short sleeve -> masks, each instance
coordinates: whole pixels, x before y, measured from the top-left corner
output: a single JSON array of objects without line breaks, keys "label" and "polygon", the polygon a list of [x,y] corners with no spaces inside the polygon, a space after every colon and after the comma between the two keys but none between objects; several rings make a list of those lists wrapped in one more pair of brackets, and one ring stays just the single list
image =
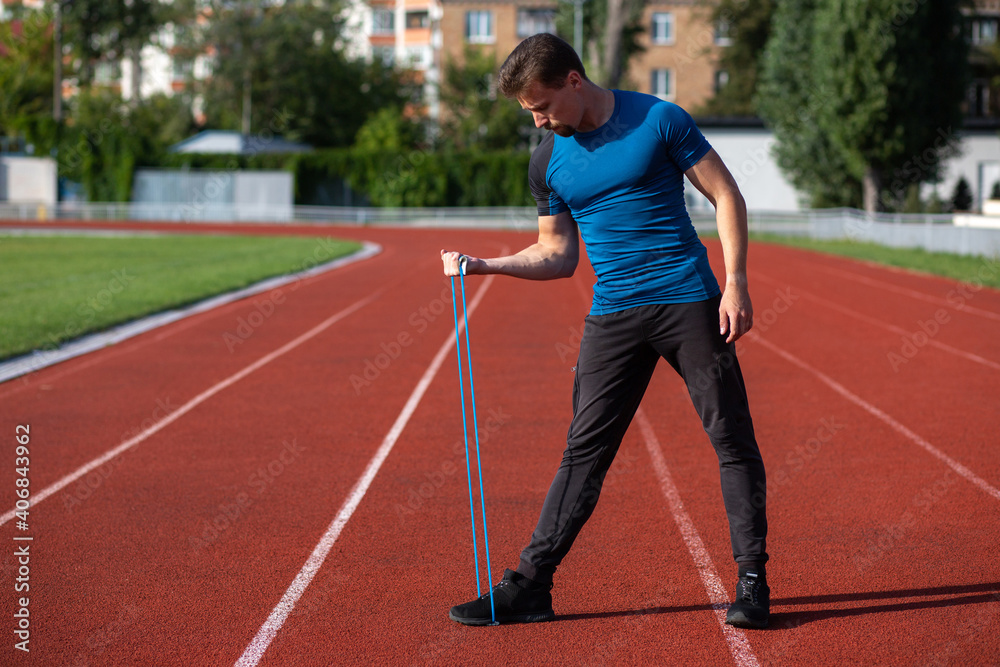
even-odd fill
[{"label": "short sleeve", "polygon": [[568,206],[563,201],[548,184],[547,174],[554,145],[554,137],[550,132],[532,154],[529,165],[529,184],[531,192],[536,201],[539,216],[552,216],[568,210]]},{"label": "short sleeve", "polygon": [[665,142],[668,155],[683,173],[692,167],[711,150],[711,146],[695,123],[692,117],[681,107],[668,102],[661,102],[660,130]]}]

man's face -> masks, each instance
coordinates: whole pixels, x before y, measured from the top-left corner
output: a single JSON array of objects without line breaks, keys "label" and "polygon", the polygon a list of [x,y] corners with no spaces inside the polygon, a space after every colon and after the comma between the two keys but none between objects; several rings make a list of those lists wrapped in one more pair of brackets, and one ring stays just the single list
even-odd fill
[{"label": "man's face", "polygon": [[563,137],[572,137],[582,119],[583,110],[579,94],[579,86],[572,72],[564,85],[557,89],[549,88],[538,82],[533,83],[517,99],[522,107],[532,113],[536,127],[550,130]]}]

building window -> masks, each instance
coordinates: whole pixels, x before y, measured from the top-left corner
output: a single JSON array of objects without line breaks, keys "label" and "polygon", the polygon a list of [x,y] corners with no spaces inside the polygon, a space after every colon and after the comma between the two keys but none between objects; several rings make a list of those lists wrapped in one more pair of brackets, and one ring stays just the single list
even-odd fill
[{"label": "building window", "polygon": [[988,17],[976,17],[970,23],[970,27],[971,31],[970,40],[973,45],[986,46],[996,43],[998,36],[998,28],[1000,28],[1000,19]]},{"label": "building window", "polygon": [[517,37],[524,38],[541,33],[546,33],[555,34],[555,25],[556,9],[534,8],[529,9],[520,8],[517,14]]},{"label": "building window", "polygon": [[373,12],[373,24],[372,33],[377,35],[380,34],[390,34],[394,33],[394,11],[387,9],[375,9]]},{"label": "building window", "polygon": [[721,20],[716,23],[715,28],[714,40],[716,45],[721,46],[728,46],[732,44],[731,35],[731,26],[729,22]]},{"label": "building window", "polygon": [[407,46],[405,50],[406,56],[406,66],[414,70],[427,70],[433,65],[433,53],[432,48],[428,45],[419,45],[417,46]]},{"label": "building window", "polygon": [[413,11],[406,13],[406,29],[430,28],[429,11]]},{"label": "building window", "polygon": [[714,75],[714,92],[717,93],[728,84],[729,78],[728,70],[717,70]]},{"label": "building window", "polygon": [[380,63],[387,67],[392,67],[395,60],[395,54],[394,47],[390,46],[372,46],[372,56],[373,62]]},{"label": "building window", "polygon": [[172,63],[172,77],[174,81],[187,81],[191,79],[194,69],[194,62],[190,60],[180,59],[175,58]]},{"label": "building window", "polygon": [[990,109],[990,83],[988,79],[975,79],[969,87],[967,96],[968,104],[967,115],[974,117],[984,117],[989,115]]},{"label": "building window", "polygon": [[654,44],[672,44],[674,41],[674,25],[673,14],[668,12],[657,12],[652,15],[651,37]]},{"label": "building window", "polygon": [[466,12],[466,38],[469,43],[492,43],[496,40],[493,31],[493,20],[491,11],[483,10],[475,10]]},{"label": "building window", "polygon": [[667,69],[655,69],[651,71],[651,94],[665,100],[672,99],[674,95],[673,86],[673,79],[671,70]]},{"label": "building window", "polygon": [[104,61],[98,63],[94,70],[94,82],[98,84],[106,85],[120,82],[122,76],[121,71],[120,63],[116,61],[112,62]]}]

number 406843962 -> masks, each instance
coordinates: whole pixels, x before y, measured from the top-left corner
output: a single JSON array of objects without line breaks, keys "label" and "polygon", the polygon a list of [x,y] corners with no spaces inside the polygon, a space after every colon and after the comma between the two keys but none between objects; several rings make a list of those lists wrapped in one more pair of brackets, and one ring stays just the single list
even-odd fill
[{"label": "number 406843962", "polygon": [[15,431],[16,448],[15,469],[17,476],[15,483],[18,499],[16,503],[16,516],[22,521],[27,521],[28,511],[30,504],[29,474],[30,454],[29,448],[30,440],[30,425],[17,425]]}]

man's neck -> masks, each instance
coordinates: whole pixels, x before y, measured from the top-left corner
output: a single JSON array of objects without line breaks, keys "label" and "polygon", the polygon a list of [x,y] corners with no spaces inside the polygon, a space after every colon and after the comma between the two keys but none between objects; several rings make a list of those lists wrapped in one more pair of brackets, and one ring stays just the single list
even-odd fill
[{"label": "man's neck", "polygon": [[610,119],[615,107],[615,99],[613,91],[602,88],[590,82],[586,82],[586,109],[582,121],[576,130],[580,132],[588,132],[598,129]]}]

